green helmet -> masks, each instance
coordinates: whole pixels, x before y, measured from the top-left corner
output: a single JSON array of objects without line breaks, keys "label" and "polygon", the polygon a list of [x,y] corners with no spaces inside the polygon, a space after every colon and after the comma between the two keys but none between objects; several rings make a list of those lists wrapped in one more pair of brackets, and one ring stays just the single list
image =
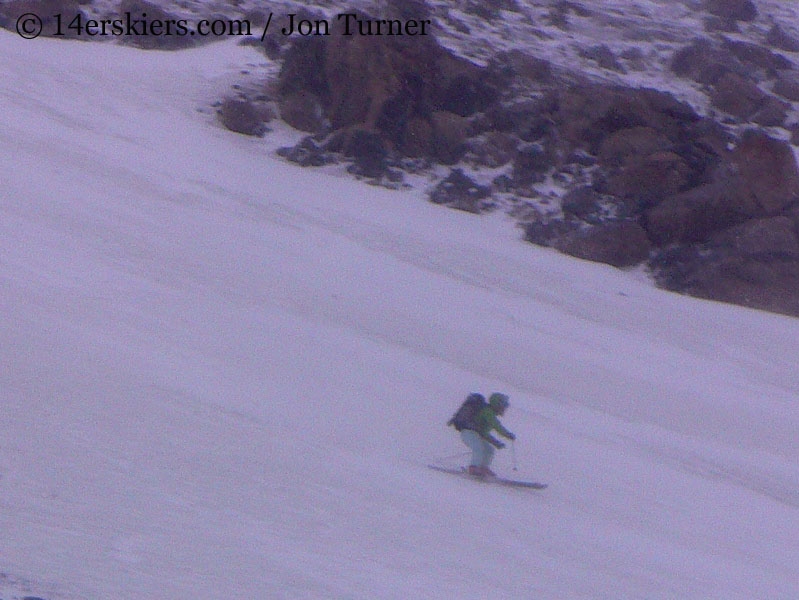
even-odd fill
[{"label": "green helmet", "polygon": [[494,411],[507,409],[509,405],[509,396],[503,393],[495,392],[489,398],[489,405]]}]

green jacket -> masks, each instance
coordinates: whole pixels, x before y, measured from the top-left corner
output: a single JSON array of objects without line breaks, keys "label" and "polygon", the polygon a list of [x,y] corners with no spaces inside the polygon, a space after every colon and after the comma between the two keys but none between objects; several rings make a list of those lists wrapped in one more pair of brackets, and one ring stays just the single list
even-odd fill
[{"label": "green jacket", "polygon": [[486,406],[476,415],[474,420],[477,432],[482,437],[486,439],[494,445],[497,445],[498,441],[495,437],[491,435],[491,431],[495,431],[504,437],[511,440],[515,439],[515,435],[508,430],[502,425],[497,416],[490,406]]}]

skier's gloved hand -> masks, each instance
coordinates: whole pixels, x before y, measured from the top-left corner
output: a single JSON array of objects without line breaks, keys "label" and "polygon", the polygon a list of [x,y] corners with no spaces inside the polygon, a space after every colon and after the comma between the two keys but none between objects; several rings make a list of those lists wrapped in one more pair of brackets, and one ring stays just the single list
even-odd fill
[{"label": "skier's gloved hand", "polygon": [[506,444],[498,440],[497,439],[494,443],[494,445],[497,449],[501,449],[505,448]]},{"label": "skier's gloved hand", "polygon": [[509,439],[513,441],[517,438],[516,437],[515,434],[511,433],[509,433],[508,438]]}]

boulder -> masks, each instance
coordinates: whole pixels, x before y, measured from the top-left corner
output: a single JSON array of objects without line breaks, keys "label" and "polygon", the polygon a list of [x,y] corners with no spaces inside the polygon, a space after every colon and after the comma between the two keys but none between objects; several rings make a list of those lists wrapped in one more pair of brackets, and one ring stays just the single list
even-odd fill
[{"label": "boulder", "polygon": [[741,192],[742,180],[731,173],[725,177],[720,176],[713,182],[671,196],[645,212],[643,224],[651,240],[657,245],[663,246],[675,243],[692,243],[704,241],[714,232],[748,220],[761,212],[755,201],[746,194]]},{"label": "boulder", "polygon": [[740,28],[739,23],[733,19],[723,18],[715,15],[711,15],[703,19],[703,28],[705,32],[712,33],[720,32],[725,33],[740,33]]},{"label": "boulder", "polygon": [[651,248],[651,244],[644,229],[637,223],[633,221],[620,221],[601,224],[569,233],[561,237],[554,242],[554,247],[560,251],[579,258],[607,264],[621,268],[633,266],[639,264],[647,259]]},{"label": "boulder", "polygon": [[320,133],[326,128],[326,123],[320,98],[312,93],[304,90],[300,90],[282,96],[278,102],[281,119],[292,127],[298,130],[311,133]]},{"label": "boulder", "polygon": [[767,96],[755,114],[752,115],[751,122],[755,123],[764,127],[780,127],[784,125],[791,107],[790,104],[773,96]]},{"label": "boulder", "polygon": [[228,129],[241,134],[260,137],[264,135],[267,129],[264,123],[264,115],[250,100],[231,98],[225,98],[217,112],[218,117],[221,123]]},{"label": "boulder", "polygon": [[724,158],[725,162],[716,169],[713,179],[708,183],[671,196],[647,211],[643,223],[653,241],[658,245],[703,242],[716,232],[752,219],[780,215],[799,200],[799,171],[790,145],[783,141],[772,138],[760,130],[750,130],[744,134],[735,149]]},{"label": "boulder", "polygon": [[553,165],[552,158],[541,144],[533,143],[518,148],[513,161],[512,176],[514,182],[517,186],[524,187],[542,180],[544,175]]},{"label": "boulder", "polygon": [[433,158],[444,164],[454,164],[465,154],[465,143],[469,130],[469,123],[466,118],[447,111],[434,111],[430,118],[433,133],[430,153]]},{"label": "boulder", "polygon": [[700,117],[686,104],[679,102],[670,94],[646,88],[626,88],[618,86],[595,84],[586,84],[553,91],[538,102],[539,117],[549,123],[557,132],[558,152],[565,156],[577,149],[583,149],[596,156],[606,138],[624,129],[650,128],[669,140],[682,139],[685,128],[699,121]]},{"label": "boulder", "polygon": [[770,50],[758,44],[750,42],[734,40],[724,40],[722,47],[723,51],[728,52],[734,56],[742,63],[757,68],[762,69],[768,73],[773,74],[779,71],[793,69],[793,64],[787,58]]},{"label": "boulder", "polygon": [[354,160],[348,171],[359,176],[378,179],[385,174],[388,166],[386,161],[388,153],[381,137],[375,133],[355,127],[344,137],[342,151],[343,155]]},{"label": "boulder", "polygon": [[671,143],[669,139],[652,127],[640,126],[619,130],[607,136],[599,146],[598,155],[600,164],[607,167],[620,167],[642,156],[646,156],[656,152],[669,150]]},{"label": "boulder", "polygon": [[763,104],[768,96],[755,83],[732,72],[724,74],[716,83],[711,96],[711,103],[714,107],[742,120],[747,120],[754,115]]},{"label": "boulder", "polygon": [[319,145],[310,137],[305,137],[299,143],[292,147],[283,147],[278,149],[276,153],[287,160],[304,167],[319,167],[333,162],[332,157]]},{"label": "boulder", "polygon": [[704,8],[710,13],[718,17],[725,19],[739,21],[753,21],[758,15],[757,7],[752,0],[704,0]]},{"label": "boulder", "polygon": [[490,194],[490,188],[478,184],[459,169],[452,169],[448,177],[441,181],[430,194],[429,198],[431,202],[446,205],[461,210],[474,213],[481,213],[484,209],[484,201]]},{"label": "boulder", "polygon": [[491,168],[497,168],[509,163],[514,158],[519,141],[516,137],[510,134],[502,132],[491,131],[477,139],[470,140],[468,146],[468,153],[470,158],[476,165]]},{"label": "boulder", "polygon": [[640,208],[652,206],[664,199],[688,188],[692,172],[685,161],[676,153],[666,150],[630,157],[622,167],[611,172],[607,177],[604,191]]},{"label": "boulder", "polygon": [[507,51],[502,51],[492,58],[489,63],[489,69],[498,78],[506,78],[508,84],[524,82],[528,84],[547,83],[551,81],[553,76],[552,65],[548,60],[528,54],[518,49]]},{"label": "boulder", "polygon": [[790,101],[799,102],[799,77],[793,76],[784,76],[777,79],[774,84],[773,91],[776,94]]},{"label": "boulder", "polygon": [[740,177],[742,186],[741,192],[749,196],[758,206],[758,215],[777,215],[799,199],[799,171],[793,151],[788,143],[771,137],[761,130],[749,130],[742,137],[740,142],[733,151],[730,158],[732,166]]},{"label": "boulder", "polygon": [[432,124],[429,119],[416,117],[410,119],[403,129],[402,134],[401,143],[399,147],[402,154],[408,157],[415,158],[428,157],[433,145],[434,134]]},{"label": "boulder", "polygon": [[751,220],[713,235],[710,239],[708,245],[716,249],[724,248],[731,254],[764,259],[769,258],[784,258],[799,259],[799,241],[796,224],[793,219],[787,216],[776,216],[767,218]]},{"label": "boulder", "polygon": [[663,287],[698,297],[795,316],[799,316],[799,260],[791,259],[773,260],[732,254],[717,256],[703,256],[698,260],[680,266],[679,287],[669,286],[669,278],[675,276],[667,271],[658,271],[656,279]]},{"label": "boulder", "polygon": [[779,24],[775,23],[768,32],[766,38],[766,42],[773,47],[788,52],[799,52],[799,38],[796,37],[786,32]]},{"label": "boulder", "polygon": [[709,39],[701,38],[675,51],[670,62],[670,67],[673,72],[680,77],[692,80],[696,82],[708,85],[714,85],[725,75],[732,72],[742,76],[746,75],[748,71],[732,54],[723,51]]},{"label": "boulder", "polygon": [[545,221],[537,220],[526,224],[524,229],[525,233],[524,237],[525,241],[544,247],[551,247],[555,245],[557,241],[565,236],[579,230],[579,225],[574,221],[567,221],[557,220]]},{"label": "boulder", "polygon": [[583,57],[593,61],[601,68],[614,71],[621,73],[626,73],[626,69],[621,63],[611,49],[605,44],[591,47],[586,49],[580,50],[580,55]]},{"label": "boulder", "polygon": [[574,217],[585,222],[598,221],[602,210],[603,196],[590,186],[581,186],[571,190],[564,195],[561,200],[561,208],[567,219]]}]

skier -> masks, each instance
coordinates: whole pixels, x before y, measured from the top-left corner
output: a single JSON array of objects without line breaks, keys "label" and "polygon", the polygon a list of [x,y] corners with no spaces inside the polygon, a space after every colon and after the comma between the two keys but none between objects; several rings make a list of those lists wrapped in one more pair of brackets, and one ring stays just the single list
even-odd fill
[{"label": "skier", "polygon": [[490,395],[487,405],[484,401],[481,406],[466,423],[458,423],[461,439],[472,450],[472,459],[468,470],[469,474],[480,477],[490,476],[495,478],[495,473],[489,468],[494,456],[495,449],[501,449],[505,447],[504,443],[493,436],[490,432],[495,431],[504,438],[515,440],[515,435],[504,427],[497,417],[504,415],[509,405],[509,397],[505,394],[496,392]]}]

